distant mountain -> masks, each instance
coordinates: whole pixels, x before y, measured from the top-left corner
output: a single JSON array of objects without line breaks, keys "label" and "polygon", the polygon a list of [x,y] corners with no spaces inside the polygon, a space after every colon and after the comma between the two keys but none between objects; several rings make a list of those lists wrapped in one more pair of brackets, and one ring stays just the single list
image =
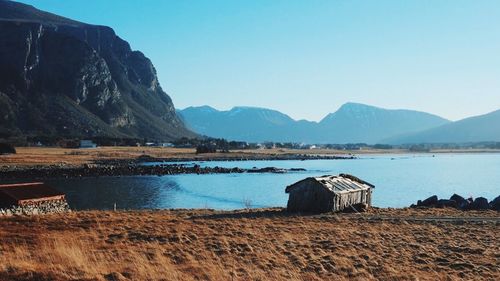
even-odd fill
[{"label": "distant mountain", "polygon": [[456,143],[477,142],[500,141],[500,110],[497,110],[488,114],[467,118],[435,128],[412,134],[394,137],[386,140],[387,143],[401,144],[424,143]]},{"label": "distant mountain", "polygon": [[241,140],[253,142],[277,140],[282,141],[289,141],[289,131],[297,121],[284,114],[274,110],[254,107],[235,107],[228,111],[219,111],[208,106],[202,106],[200,107],[189,107],[183,110],[177,111],[186,124],[188,128],[200,134],[208,136],[233,140]]},{"label": "distant mountain", "polygon": [[337,111],[326,116],[319,124],[324,131],[325,137],[330,140],[334,140],[339,143],[351,143],[355,142],[374,143],[380,142],[390,136],[420,131],[449,123],[449,121],[438,116],[423,112],[408,110],[390,110],[357,103],[346,103]]},{"label": "distant mountain", "polygon": [[160,87],[154,66],[143,53],[131,50],[128,43],[116,35],[110,27],[86,24],[36,9],[31,6],[10,1],[0,0],[0,138],[16,135],[133,137],[161,139],[173,139],[185,136],[192,137],[197,135],[186,129],[178,117],[170,97]]},{"label": "distant mountain", "polygon": [[449,123],[448,120],[426,113],[407,110],[391,110],[355,103],[347,103],[334,113],[330,114],[318,123],[304,120],[297,121],[278,111],[268,109],[251,107],[236,107],[228,111],[219,111],[208,106],[196,107],[191,107],[177,111],[189,128],[198,133],[209,136],[234,140],[242,140],[252,142],[272,141],[281,142],[331,143],[375,143],[393,136],[428,129]]}]

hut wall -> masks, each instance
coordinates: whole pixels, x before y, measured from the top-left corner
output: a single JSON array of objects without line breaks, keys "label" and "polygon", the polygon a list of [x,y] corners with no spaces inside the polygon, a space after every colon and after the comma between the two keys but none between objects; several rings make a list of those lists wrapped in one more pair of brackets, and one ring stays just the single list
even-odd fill
[{"label": "hut wall", "polygon": [[333,197],[334,202],[333,211],[340,211],[351,205],[360,203],[364,203],[371,207],[371,188],[366,190],[361,190],[353,191],[342,193],[338,193]]},{"label": "hut wall", "polygon": [[333,206],[333,194],[318,183],[306,181],[300,184],[289,192],[289,197],[287,208],[290,211],[321,212],[331,211]]},{"label": "hut wall", "polygon": [[372,188],[371,188],[367,190],[366,199],[366,203],[370,208],[371,206],[372,190],[373,190]]}]

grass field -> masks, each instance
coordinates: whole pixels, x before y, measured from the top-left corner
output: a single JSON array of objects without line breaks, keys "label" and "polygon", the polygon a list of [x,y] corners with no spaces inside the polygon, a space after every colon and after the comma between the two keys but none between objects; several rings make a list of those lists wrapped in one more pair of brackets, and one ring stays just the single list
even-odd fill
[{"label": "grass field", "polygon": [[[185,158],[196,160],[197,159],[264,159],[271,158],[275,156],[313,155],[330,156],[342,156],[364,154],[387,154],[410,153],[406,150],[360,150],[352,151],[321,149],[306,149],[302,150],[282,149],[233,150],[228,153],[195,154],[195,149],[185,148],[138,147],[101,147],[93,149],[72,149],[45,147],[17,147],[17,154],[7,155],[0,155],[0,167],[13,165],[22,166],[45,165],[80,165],[93,162],[99,160],[134,160],[142,156],[148,156],[167,160]],[[478,153],[491,152],[496,153],[500,152],[499,150],[437,150],[430,153]]]},{"label": "grass field", "polygon": [[295,155],[299,154],[322,155],[345,155],[351,153],[346,151],[324,150],[298,150],[276,149],[242,150],[236,150],[226,153],[196,154],[195,149],[185,148],[140,147],[102,147],[91,149],[72,149],[45,147],[18,147],[17,154],[5,155],[0,155],[0,165],[53,165],[58,164],[75,165],[79,165],[92,162],[98,160],[133,160],[143,156],[148,156],[156,158],[171,159],[187,158],[192,159],[205,159],[232,158],[237,159],[246,158],[250,159],[257,158],[269,158],[275,155]]},{"label": "grass field", "polygon": [[4,155],[0,156],[0,165],[52,165],[56,164],[79,165],[87,163],[91,163],[96,160],[135,159],[144,155],[148,155],[153,157],[170,158],[176,158],[189,157],[195,155],[195,149],[189,149],[164,148],[154,147],[102,147],[91,149],[73,149],[44,147],[17,147],[17,154]]},{"label": "grass field", "polygon": [[30,217],[0,217],[0,280],[499,280],[500,243],[498,213],[493,211],[481,212],[464,212],[448,209],[419,210],[401,209],[389,209],[373,210],[365,214],[332,214],[313,216],[300,216],[290,215],[280,209],[225,212],[202,210],[111,212],[93,211]]}]

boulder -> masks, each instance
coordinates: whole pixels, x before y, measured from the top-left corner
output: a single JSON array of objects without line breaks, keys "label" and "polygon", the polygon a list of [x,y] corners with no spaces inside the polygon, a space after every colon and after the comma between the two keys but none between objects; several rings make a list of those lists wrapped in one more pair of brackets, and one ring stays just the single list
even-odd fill
[{"label": "boulder", "polygon": [[437,207],[442,208],[446,207],[453,208],[457,208],[457,204],[455,200],[441,199],[437,201]]},{"label": "boulder", "polygon": [[455,207],[462,210],[467,209],[469,206],[469,202],[463,197],[457,194],[453,194],[449,199],[455,201],[456,205]]},{"label": "boulder", "polygon": [[490,208],[493,210],[500,211],[500,196],[497,197],[490,202]]},{"label": "boulder", "polygon": [[250,173],[286,173],[287,171],[285,169],[273,167],[257,168],[254,167],[254,168],[248,170],[247,172]]},{"label": "boulder", "polygon": [[483,197],[479,197],[477,198],[476,198],[472,204],[471,203],[470,209],[475,210],[486,210],[490,208],[489,204],[487,199]]},{"label": "boulder", "polygon": [[435,206],[438,202],[438,197],[435,195],[432,196],[422,201],[418,200],[420,201],[416,204],[419,206],[423,206],[428,207]]},{"label": "boulder", "polygon": [[473,197],[470,197],[467,199],[466,200],[469,206],[470,208],[470,206],[474,201]]}]

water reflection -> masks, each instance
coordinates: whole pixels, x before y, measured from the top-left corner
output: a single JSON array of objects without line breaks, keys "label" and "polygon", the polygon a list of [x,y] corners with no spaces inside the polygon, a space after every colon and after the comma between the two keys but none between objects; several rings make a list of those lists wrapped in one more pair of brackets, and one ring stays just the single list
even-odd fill
[{"label": "water reflection", "polygon": [[176,182],[165,178],[150,176],[136,176],[132,177],[106,177],[94,178],[72,179],[54,179],[45,181],[58,189],[66,193],[66,197],[71,207],[76,210],[89,209],[113,209],[115,203],[118,209],[170,208],[172,207],[170,203],[175,201],[175,196],[180,188]]}]

